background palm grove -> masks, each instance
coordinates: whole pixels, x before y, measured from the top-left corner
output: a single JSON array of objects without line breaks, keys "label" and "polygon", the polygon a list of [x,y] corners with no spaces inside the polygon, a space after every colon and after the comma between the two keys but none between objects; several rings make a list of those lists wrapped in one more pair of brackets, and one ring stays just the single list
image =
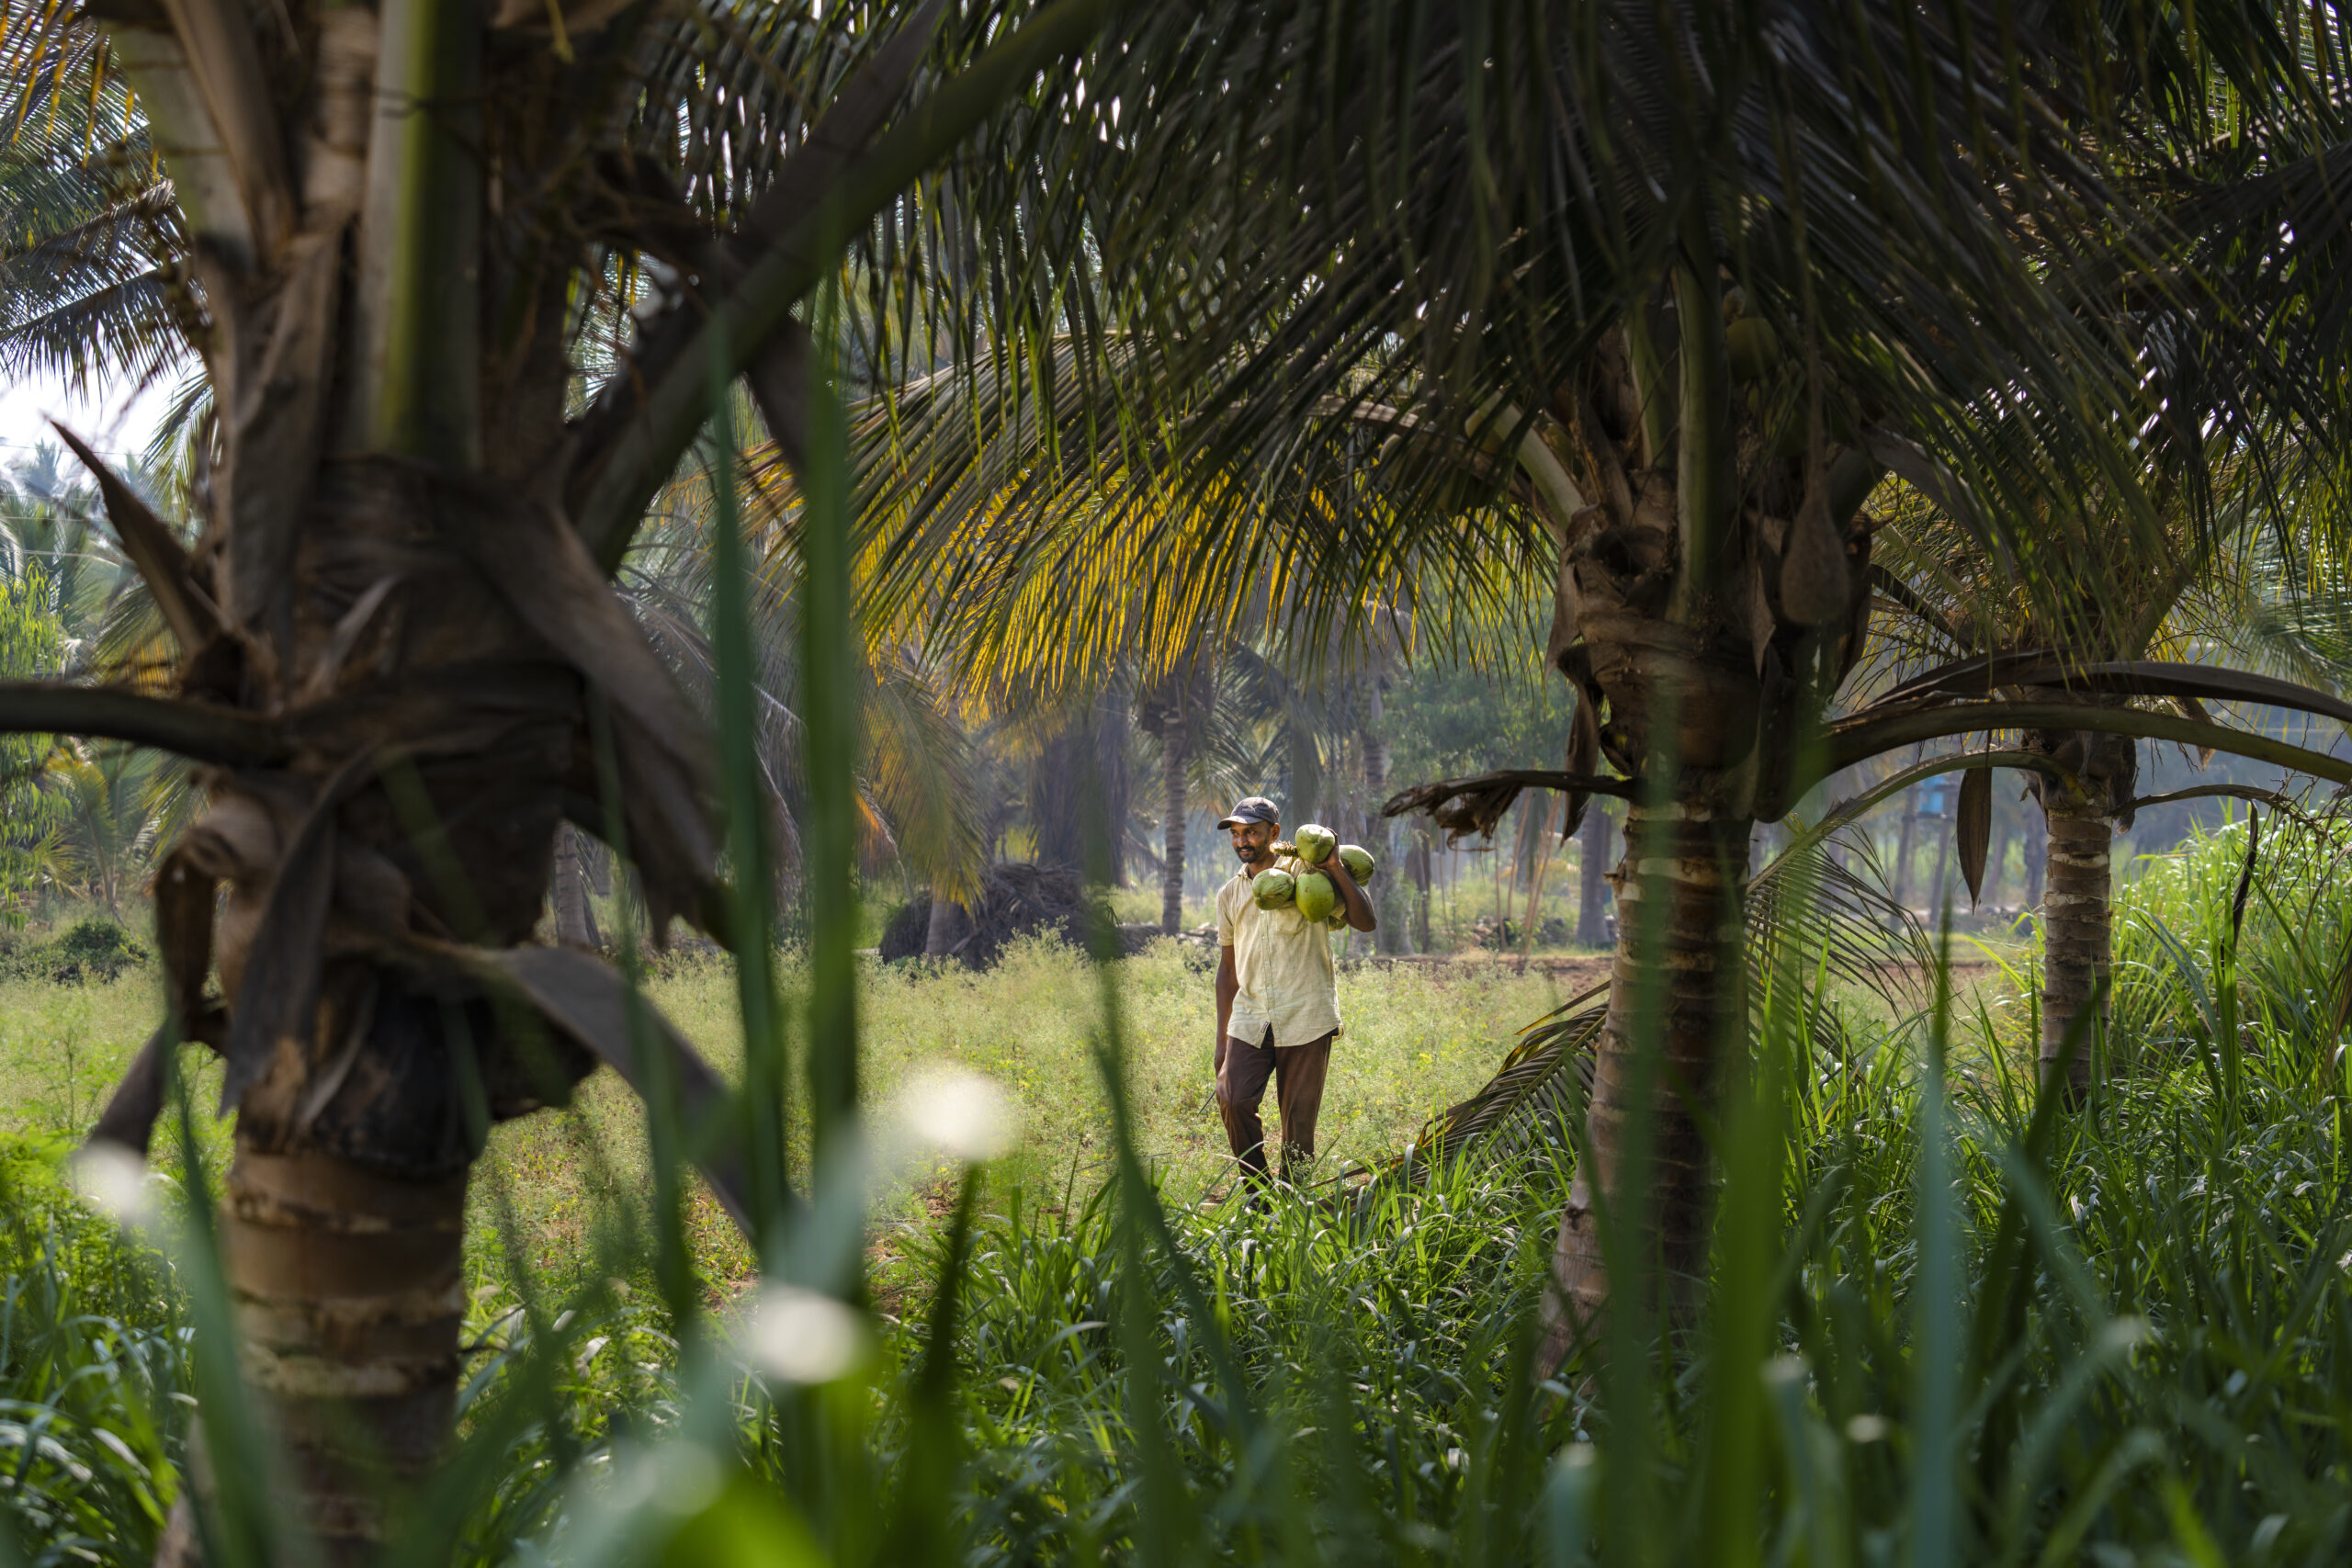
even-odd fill
[{"label": "background palm grove", "polygon": [[[599,1562],[2335,1563],[2352,1550],[2352,1175],[2342,1159],[2352,987],[2348,782],[2352,27],[2328,4],[1616,4],[1602,0],[0,0],[0,369],[164,409],[140,451],[64,427],[6,448],[0,634],[0,1563]],[[1380,931],[1341,940],[1347,1033],[1315,1176],[1263,1213],[1233,1201],[1205,1082],[1222,804],[1250,792],[1373,850]]]}]

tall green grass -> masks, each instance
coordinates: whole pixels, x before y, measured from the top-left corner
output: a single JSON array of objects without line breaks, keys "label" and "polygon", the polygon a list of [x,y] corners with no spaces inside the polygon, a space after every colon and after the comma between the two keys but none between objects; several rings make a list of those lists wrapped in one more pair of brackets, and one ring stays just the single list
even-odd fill
[{"label": "tall green grass", "polygon": [[[2041,1102],[1999,1012],[1946,1018],[1952,1069],[1936,1094],[1933,1013],[1816,1052],[1795,1026],[1762,1043],[1726,1113],[1724,1230],[1713,1292],[1696,1323],[1653,1325],[1647,1365],[1605,1378],[1588,1356],[1543,1379],[1525,1360],[1568,1156],[1458,1161],[1348,1204],[1290,1200],[1263,1213],[1170,1202],[1140,1160],[975,1191],[920,1244],[922,1286],[880,1318],[841,1307],[862,1337],[821,1382],[796,1382],[748,1314],[684,1323],[660,1296],[611,1284],[477,1303],[461,1451],[447,1490],[411,1507],[403,1553],[416,1562],[2339,1562],[2352,1545],[2352,1346],[2343,1063],[2318,1006],[2268,992],[2326,901],[2332,855],[2283,843],[2267,878],[2276,929],[2245,916],[2235,963],[2246,1038],[2234,1089],[2196,1043],[2227,962],[2229,902],[2184,891],[2236,884],[2243,830],[2196,846],[2123,897],[2117,1031],[2142,1030],[2131,1073],[2078,1111]],[[190,1279],[70,1208],[31,1155],[11,1159],[0,1497],[30,1561],[141,1562],[184,1461]],[[614,1280],[654,1240],[632,1208],[600,1231]],[[1132,1115],[1106,1017],[1109,1121]],[[764,1310],[835,1322],[773,1285]]]},{"label": "tall green grass", "polygon": [[71,1199],[56,1179],[65,1146],[54,1141],[20,1138],[0,1144],[0,1560],[18,1554],[35,1563],[146,1564],[178,1486],[187,1458],[188,1340],[180,1298],[160,1257],[121,1235]]}]

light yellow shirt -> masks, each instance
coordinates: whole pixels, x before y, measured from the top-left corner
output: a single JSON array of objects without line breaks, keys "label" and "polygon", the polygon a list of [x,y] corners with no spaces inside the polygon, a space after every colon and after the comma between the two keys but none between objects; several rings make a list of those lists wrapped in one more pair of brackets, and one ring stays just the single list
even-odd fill
[{"label": "light yellow shirt", "polygon": [[[1232,950],[1238,985],[1227,1027],[1227,1035],[1253,1043],[1261,1043],[1270,1026],[1277,1047],[1306,1044],[1342,1031],[1336,997],[1336,968],[1325,924],[1306,920],[1295,908],[1259,909],[1251,897],[1252,878],[1239,870],[1216,894],[1218,943]],[[1278,860],[1280,869],[1296,870],[1295,862]]]}]

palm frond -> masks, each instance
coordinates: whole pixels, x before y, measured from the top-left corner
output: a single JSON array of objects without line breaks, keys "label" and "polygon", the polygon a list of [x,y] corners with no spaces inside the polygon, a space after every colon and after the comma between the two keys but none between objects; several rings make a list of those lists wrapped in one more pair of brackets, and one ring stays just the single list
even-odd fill
[{"label": "palm frond", "polygon": [[[1370,407],[1387,408],[1376,490],[1403,542],[1429,547],[1468,517],[1496,545],[1527,504],[1476,451],[1506,408],[1543,408],[1598,336],[1638,310],[1687,234],[1675,214],[1703,212],[1707,248],[1786,340],[1805,344],[1837,440],[1892,425],[1953,481],[1947,495],[1982,544],[2064,536],[2079,559],[2086,507],[2146,533],[2152,513],[2132,476],[2157,394],[2145,388],[2143,322],[2110,310],[2116,259],[2162,248],[2090,137],[2137,134],[2103,113],[2105,40],[1971,6],[1926,23],[1908,6],[1769,7],[1738,28],[1682,7],[1295,3],[1136,16],[1087,66],[1088,105],[1057,130],[1009,122],[975,158],[938,175],[890,224],[922,236],[923,315],[898,324],[894,351],[910,367],[956,351],[975,401],[1009,405],[1039,434],[999,434],[1025,488],[1006,520],[1034,530],[1040,561],[1068,560],[1051,481],[1061,469],[1175,476],[1204,541],[1197,578],[1230,583],[1256,509],[1301,509]],[[936,542],[975,524],[977,498],[919,461],[909,508],[941,514],[940,532],[904,531],[902,553],[936,557]],[[1914,54],[1931,59],[1949,90],[1919,97],[1863,87]],[[896,439],[920,449],[935,376],[911,380]],[[2084,585],[2038,573],[2028,585],[2056,599]],[[2175,321],[2211,303],[2191,288],[2167,305]]]},{"label": "palm frond", "polygon": [[[1938,961],[1934,945],[1913,914],[1888,893],[1865,838],[1806,843],[1772,860],[1751,882],[1747,911],[1748,987],[1753,1027],[1760,1031],[1768,1006],[1808,1021],[1815,1051],[1825,1062],[1834,1061],[1844,1042],[1832,996],[1839,990],[1871,997],[1898,1018],[1917,1012],[1927,1001],[1927,982]],[[1414,1179],[1436,1161],[1470,1155],[1502,1159],[1540,1144],[1569,1148],[1590,1086],[1592,1055],[1607,1017],[1611,984],[1603,981],[1528,1026],[1488,1082],[1475,1095],[1432,1116],[1402,1156],[1374,1171],[1374,1182]],[[1773,996],[1773,988],[1794,979],[1797,996]]]}]

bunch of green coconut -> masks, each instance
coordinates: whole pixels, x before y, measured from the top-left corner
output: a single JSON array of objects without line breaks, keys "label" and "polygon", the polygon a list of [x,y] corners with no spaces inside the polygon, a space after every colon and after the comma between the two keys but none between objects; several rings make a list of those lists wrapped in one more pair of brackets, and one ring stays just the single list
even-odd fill
[{"label": "bunch of green coconut", "polygon": [[1259,874],[1252,883],[1252,899],[1261,909],[1295,908],[1306,920],[1325,922],[1332,931],[1345,928],[1347,919],[1335,884],[1323,868],[1335,853],[1359,887],[1369,886],[1377,867],[1372,853],[1354,844],[1340,845],[1330,829],[1318,824],[1306,824],[1298,829],[1292,841],[1275,843],[1276,867]]}]

